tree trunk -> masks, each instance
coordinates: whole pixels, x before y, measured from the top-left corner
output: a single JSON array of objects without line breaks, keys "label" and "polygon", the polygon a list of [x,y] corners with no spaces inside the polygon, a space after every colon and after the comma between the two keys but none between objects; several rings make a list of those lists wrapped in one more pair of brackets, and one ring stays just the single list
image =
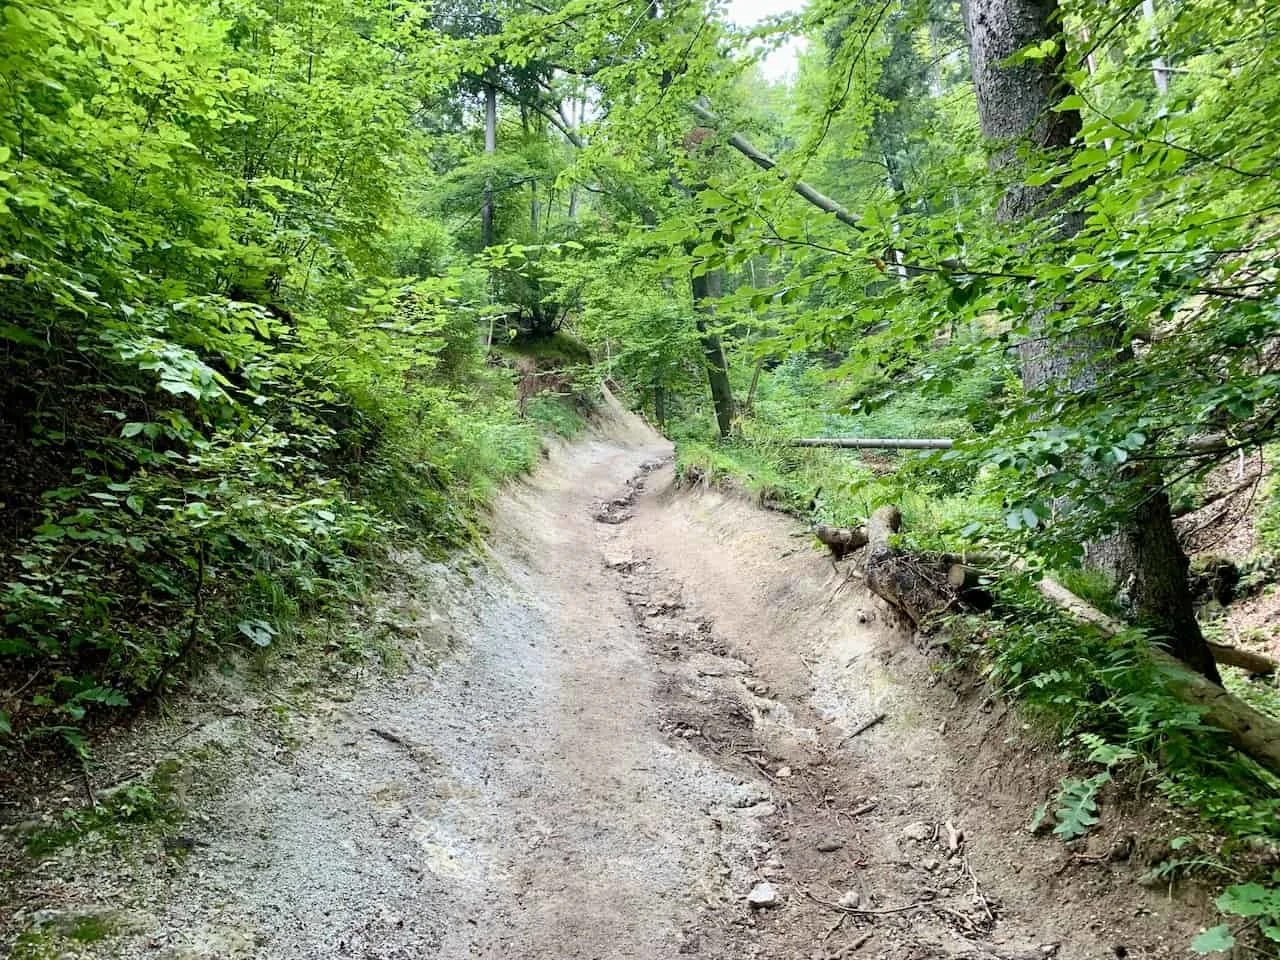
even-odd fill
[{"label": "tree trunk", "polygon": [[[487,83],[484,88],[485,104],[485,154],[491,158],[496,152],[497,92],[493,85]],[[494,243],[494,199],[492,177],[490,173],[486,178],[481,220],[482,234],[482,246],[486,248]]]},{"label": "tree trunk", "polygon": [[714,318],[716,302],[721,295],[723,279],[723,269],[717,269],[692,277],[692,291],[697,317],[696,323],[702,346],[720,437],[726,437],[730,435],[734,410],[732,392],[726,358],[718,335],[709,330],[707,321]]},{"label": "tree trunk", "polygon": [[655,376],[653,387],[653,396],[655,420],[660,431],[665,428],[666,415],[665,408],[665,387],[660,378]]},{"label": "tree trunk", "polygon": [[[1061,54],[1008,66],[1006,59],[1031,44],[1060,38],[1058,0],[965,0],[962,4],[982,132],[996,146],[989,161],[993,169],[1016,172],[1023,150],[1070,149],[1082,126],[1078,111],[1052,109],[1071,90],[1063,77]],[[1126,519],[1115,539],[1093,554],[1110,556],[1132,571],[1133,599],[1139,618],[1168,639],[1171,653],[1217,683],[1219,676],[1195,617],[1186,581],[1187,561],[1173,533],[1172,519],[1159,474],[1148,470],[1142,477],[1142,501]],[[1031,338],[1020,346],[1023,386],[1029,393],[1050,385],[1062,390],[1081,390],[1095,386],[1113,349],[1106,333],[1066,338],[1046,336],[1045,310],[1031,320]],[[1063,240],[1077,234],[1083,225],[1083,214],[1054,183],[1034,186],[1014,181],[1003,195],[997,210],[998,222],[1045,221],[1047,232]]]},{"label": "tree trunk", "polygon": [[[1162,97],[1168,93],[1169,77],[1169,71],[1163,57],[1157,55],[1152,61],[1153,79],[1158,94]],[[1154,0],[1143,0],[1143,17],[1153,22],[1157,14]],[[1155,30],[1153,25],[1153,37],[1158,41],[1158,34]]]}]

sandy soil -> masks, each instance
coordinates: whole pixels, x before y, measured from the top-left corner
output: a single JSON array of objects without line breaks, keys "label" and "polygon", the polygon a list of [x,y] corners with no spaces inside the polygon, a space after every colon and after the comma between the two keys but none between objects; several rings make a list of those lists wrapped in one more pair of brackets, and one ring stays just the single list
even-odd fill
[{"label": "sandy soil", "polygon": [[1063,773],[1056,759],[1026,746],[1019,724],[970,677],[938,669],[848,571],[835,571],[791,522],[718,492],[674,492],[667,443],[616,409],[583,440],[555,451],[532,479],[513,488],[496,508],[491,557],[472,570],[450,569],[409,555],[367,619],[391,630],[405,659],[405,670],[347,690],[321,683],[283,705],[232,697],[230,685],[103,748],[118,774],[173,760],[187,821],[137,837],[100,836],[38,859],[18,853],[21,827],[6,829],[0,941],[15,957],[306,958],[824,958],[1179,957],[1209,909],[1135,884],[1143,869],[1142,842],[1124,834],[1120,815],[1085,848],[1072,851],[1026,832],[1030,811]]}]

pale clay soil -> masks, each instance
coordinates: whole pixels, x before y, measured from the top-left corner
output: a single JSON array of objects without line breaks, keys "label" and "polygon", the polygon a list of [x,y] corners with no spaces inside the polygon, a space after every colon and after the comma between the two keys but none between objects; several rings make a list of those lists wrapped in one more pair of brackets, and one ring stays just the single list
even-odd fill
[{"label": "pale clay soil", "polygon": [[[668,444],[616,408],[579,441],[555,450],[534,477],[511,488],[495,509],[489,556],[466,570],[406,556],[369,611],[345,629],[393,637],[404,665],[349,686],[324,683],[323,650],[294,666],[301,679],[276,696],[215,674],[200,695],[102,745],[97,781],[105,786],[177,758],[176,794],[190,812],[183,824],[100,838],[32,860],[20,852],[18,827],[1,835],[8,867],[0,894],[0,945],[15,957],[298,958],[599,958],[999,958],[1187,957],[1186,943],[1213,915],[1204,897],[1142,887],[1145,843],[1172,830],[1113,800],[1098,836],[1076,851],[1027,831],[1031,811],[1066,771],[974,677],[932,662],[849,569],[835,570],[793,521],[717,491],[675,491]],[[1128,861],[1104,855],[1132,830],[1140,833]],[[753,908],[747,896],[767,882],[776,902]]]}]

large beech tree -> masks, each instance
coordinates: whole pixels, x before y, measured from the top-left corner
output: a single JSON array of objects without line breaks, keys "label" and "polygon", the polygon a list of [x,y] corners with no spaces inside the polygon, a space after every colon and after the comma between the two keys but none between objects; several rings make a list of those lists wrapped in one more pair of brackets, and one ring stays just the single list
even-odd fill
[{"label": "large beech tree", "polygon": [[[1083,229],[1083,214],[1074,191],[1053,181],[1032,183],[1018,175],[1030,152],[1072,150],[1083,127],[1078,109],[1055,109],[1072,91],[1064,78],[1059,7],[1056,0],[966,0],[962,5],[982,132],[992,144],[991,166],[1014,175],[997,208],[997,221],[1013,224],[1039,220],[1057,238],[1067,240]],[[1157,471],[1135,466],[1143,481],[1136,504],[1121,521],[1116,535],[1090,547],[1090,561],[1129,585],[1135,613],[1167,640],[1176,656],[1213,680],[1219,680],[1217,668],[1197,622],[1187,584],[1188,561],[1175,533],[1168,499]],[[1031,325],[1031,336],[1020,345],[1023,386],[1030,393],[1053,394],[1094,388],[1106,375],[1110,359],[1121,351],[1114,332],[1105,327],[1084,332],[1056,333],[1051,315],[1069,313],[1070,303],[1042,305]],[[1035,47],[1052,52],[1040,57],[1018,59],[1018,54]]]}]

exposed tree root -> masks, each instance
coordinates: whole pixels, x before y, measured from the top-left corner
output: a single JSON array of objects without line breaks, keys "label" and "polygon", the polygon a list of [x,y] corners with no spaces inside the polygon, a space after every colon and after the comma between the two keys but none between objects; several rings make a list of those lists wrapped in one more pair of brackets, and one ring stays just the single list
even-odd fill
[{"label": "exposed tree root", "polygon": [[[965,565],[913,557],[892,546],[891,538],[901,527],[901,515],[894,506],[878,508],[866,526],[867,551],[865,562],[866,581],[871,590],[903,613],[917,626],[926,626],[931,619],[944,612],[974,606],[965,599],[966,584],[976,580]],[[1204,722],[1225,732],[1240,750],[1272,769],[1280,771],[1280,722],[1264,715],[1156,646],[1149,653],[1175,695],[1201,709]],[[1126,627],[1047,576],[1036,583],[1040,593],[1075,619],[1089,624],[1113,637]],[[1233,663],[1258,673],[1273,673],[1276,665],[1265,657],[1215,643],[1210,646],[1218,662]]]}]

